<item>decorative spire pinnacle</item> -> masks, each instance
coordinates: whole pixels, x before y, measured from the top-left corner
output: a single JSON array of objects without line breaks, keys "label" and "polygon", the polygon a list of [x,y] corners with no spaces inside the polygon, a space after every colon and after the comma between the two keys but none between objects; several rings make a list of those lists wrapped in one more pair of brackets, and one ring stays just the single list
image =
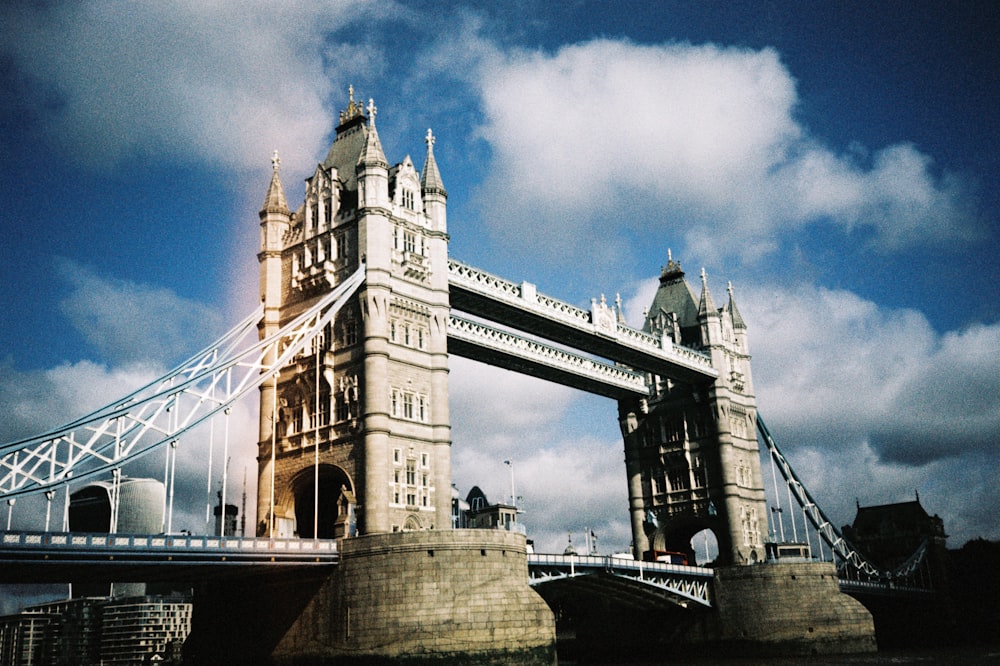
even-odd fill
[{"label": "decorative spire pinnacle", "polygon": [[679,262],[674,261],[672,257],[672,252],[670,248],[668,248],[668,261],[666,266],[662,267],[660,279],[661,283],[671,280],[684,277],[684,273]]},{"label": "decorative spire pinnacle", "polygon": [[427,154],[423,170],[421,176],[421,187],[424,195],[431,194],[439,194],[446,197],[447,193],[443,184],[436,162],[433,151],[433,147],[436,140],[430,128],[428,128],[425,138],[425,142],[427,145]]},{"label": "decorative spire pinnacle", "polygon": [[378,111],[370,97],[367,109],[369,113],[369,125],[367,134],[365,138],[365,144],[362,150],[357,163],[359,167],[364,164],[388,168],[388,163],[385,157],[378,134],[375,123],[375,117]]},{"label": "decorative spire pinnacle", "polygon": [[732,284],[730,280],[728,283],[727,289],[729,296],[729,300],[726,307],[726,311],[730,315],[734,329],[747,329],[746,324],[737,308],[734,297]]},{"label": "decorative spire pinnacle", "polygon": [[616,297],[615,301],[617,313],[617,319],[619,324],[625,324],[626,322],[624,316],[622,304],[622,299],[620,293],[616,293]]},{"label": "decorative spire pinnacle", "polygon": [[707,275],[703,266],[700,274],[702,285],[702,290],[699,305],[699,317],[717,315],[717,311],[710,293],[707,282]]},{"label": "decorative spire pinnacle", "polygon": [[275,150],[271,158],[272,168],[272,178],[260,213],[262,217],[266,214],[271,213],[277,213],[286,215],[290,215],[290,211],[288,207],[279,174],[280,162],[277,149]]},{"label": "decorative spire pinnacle", "polygon": [[363,114],[363,109],[361,104],[354,101],[354,89],[352,84],[349,88],[349,102],[346,109],[340,112],[340,124],[342,125],[348,121]]}]

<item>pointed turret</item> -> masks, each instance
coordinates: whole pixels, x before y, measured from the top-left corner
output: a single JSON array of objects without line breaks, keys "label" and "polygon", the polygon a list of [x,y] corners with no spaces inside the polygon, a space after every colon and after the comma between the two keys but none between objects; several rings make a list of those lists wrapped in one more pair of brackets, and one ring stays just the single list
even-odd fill
[{"label": "pointed turret", "polygon": [[358,159],[357,166],[359,170],[363,167],[380,167],[388,170],[388,164],[376,129],[375,118],[377,110],[372,99],[369,99],[369,104],[367,108],[369,113],[368,120],[369,118],[368,130],[364,146]]},{"label": "pointed turret", "polygon": [[690,286],[686,280],[680,262],[673,259],[671,250],[668,249],[668,262],[662,269],[657,292],[647,314],[643,330],[647,332],[663,333],[668,332],[675,344],[698,345],[699,329],[697,300]]},{"label": "pointed turret", "polygon": [[428,128],[425,140],[427,147],[427,153],[421,179],[421,186],[425,199],[428,193],[438,194],[446,198],[447,194],[436,163],[433,150],[435,139],[430,128]]},{"label": "pointed turret", "polygon": [[729,282],[727,287],[729,298],[725,311],[730,316],[733,328],[745,330],[747,328],[745,322],[737,308],[733,294],[732,282]]},{"label": "pointed turret", "polygon": [[[701,276],[702,288],[698,308],[698,319],[701,329],[701,344],[708,347],[720,344],[723,340],[722,323],[721,316],[715,305],[708,286],[706,272],[702,267]],[[714,357],[713,363],[717,361]]]},{"label": "pointed turret", "polygon": [[282,214],[287,216],[291,214],[286,200],[279,174],[280,161],[277,150],[275,150],[272,159],[272,167],[273,171],[271,181],[260,212],[261,220],[269,213]]},{"label": "pointed turret", "polygon": [[427,154],[421,178],[421,190],[424,207],[431,229],[444,233],[447,229],[446,210],[447,194],[436,163],[433,150],[435,139],[429,127],[425,139],[427,146]]},{"label": "pointed turret", "polygon": [[703,267],[700,274],[702,285],[702,289],[699,304],[698,314],[699,318],[710,316],[717,316],[718,312],[715,306],[707,284],[707,275]]},{"label": "pointed turret", "polygon": [[358,208],[379,207],[388,208],[389,204],[388,185],[388,164],[378,136],[375,121],[377,110],[372,99],[370,99],[367,109],[369,113],[367,132],[363,146],[356,165],[356,170],[358,186]]}]

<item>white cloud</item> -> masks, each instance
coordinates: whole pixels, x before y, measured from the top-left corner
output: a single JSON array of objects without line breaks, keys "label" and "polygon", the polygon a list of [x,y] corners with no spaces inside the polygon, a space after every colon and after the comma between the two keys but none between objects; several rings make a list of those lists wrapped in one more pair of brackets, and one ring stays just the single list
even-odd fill
[{"label": "white cloud", "polygon": [[994,399],[1000,392],[1000,362],[992,350],[1000,348],[1000,325],[979,325],[938,335],[919,311],[881,307],[850,292],[801,285],[792,289],[760,284],[738,297],[741,312],[748,323],[756,393],[762,417],[810,490],[843,521],[852,520],[854,498],[867,505],[910,499],[917,490],[929,512],[941,514],[956,546],[975,536],[997,538],[995,522],[989,515],[1000,501],[993,481],[1000,472],[1000,408]]},{"label": "white cloud", "polygon": [[[883,249],[971,236],[974,222],[967,190],[955,175],[936,176],[930,158],[907,143],[879,149],[867,165],[853,153],[840,154],[822,145],[796,119],[797,94],[792,76],[773,49],[756,50],[683,44],[639,45],[624,41],[596,40],[560,48],[555,52],[512,52],[482,60],[476,70],[484,112],[483,136],[493,145],[494,169],[480,196],[497,239],[525,246],[523,251],[573,259],[605,253],[610,261],[626,252],[628,243],[669,234],[685,238],[689,251],[709,262],[717,257],[738,256],[750,260],[776,248],[778,235],[825,219]],[[486,50],[467,49],[460,57]],[[579,243],[580,238],[595,239],[595,244]]]},{"label": "white cloud", "polygon": [[286,165],[301,171],[314,162],[331,127],[327,104],[333,85],[349,74],[367,71],[381,57],[376,49],[324,44],[326,34],[370,18],[394,12],[395,4],[373,6],[365,2],[316,3],[312,2],[244,3],[237,9],[227,3],[186,2],[166,4],[123,1],[18,5],[3,11],[6,25],[4,47],[27,78],[30,99],[20,101],[43,118],[46,135],[68,147],[79,160],[95,164],[137,157],[203,161],[239,171],[264,165],[274,149],[280,148]]},{"label": "white cloud", "polygon": [[30,436],[71,421],[92,411],[150,381],[164,371],[157,365],[130,365],[113,368],[94,362],[85,360],[72,363],[66,363],[41,371],[20,371],[6,364],[0,365],[0,407],[6,416],[0,423],[0,441],[5,442],[18,438]]},{"label": "white cloud", "polygon": [[224,331],[219,313],[206,305],[180,297],[168,289],[101,277],[88,268],[68,260],[58,260],[57,265],[60,276],[72,286],[72,290],[60,303],[62,311],[79,334],[99,352],[99,357],[112,364],[158,362],[170,365],[196,352]]}]

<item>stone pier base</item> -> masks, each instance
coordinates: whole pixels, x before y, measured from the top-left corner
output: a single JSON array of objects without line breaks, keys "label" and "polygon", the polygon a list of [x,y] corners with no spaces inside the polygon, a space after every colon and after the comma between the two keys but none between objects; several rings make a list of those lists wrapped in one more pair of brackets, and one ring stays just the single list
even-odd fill
[{"label": "stone pier base", "polygon": [[555,630],[553,614],[544,601],[529,587],[524,536],[497,530],[446,530],[370,535],[342,541],[340,565],[285,633],[271,656],[274,664],[372,663],[392,658],[393,663],[530,664],[553,664],[555,660]]},{"label": "stone pier base", "polygon": [[710,644],[713,652],[741,655],[784,655],[839,654],[873,652],[877,649],[873,619],[861,603],[840,591],[835,567],[831,562],[770,562],[762,564],[719,568],[715,570],[713,610],[686,637],[693,643]]}]

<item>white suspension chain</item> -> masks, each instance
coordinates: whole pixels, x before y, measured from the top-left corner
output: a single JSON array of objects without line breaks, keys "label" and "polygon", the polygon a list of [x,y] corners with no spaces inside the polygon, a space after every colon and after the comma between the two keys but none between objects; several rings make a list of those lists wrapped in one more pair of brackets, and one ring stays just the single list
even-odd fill
[{"label": "white suspension chain", "polygon": [[[105,473],[171,442],[227,407],[274,376],[305,348],[311,338],[323,329],[364,280],[363,266],[311,308],[268,338],[248,345],[247,338],[256,334],[260,311],[223,336],[216,343],[162,377],[122,398],[64,426],[33,437],[0,446],[0,498],[10,499],[55,488],[72,476],[75,481]],[[225,395],[218,396],[215,391],[226,377]],[[168,408],[177,411],[170,419]],[[276,360],[269,364],[263,362],[270,357]],[[235,371],[240,373],[236,379],[230,375]]]}]

